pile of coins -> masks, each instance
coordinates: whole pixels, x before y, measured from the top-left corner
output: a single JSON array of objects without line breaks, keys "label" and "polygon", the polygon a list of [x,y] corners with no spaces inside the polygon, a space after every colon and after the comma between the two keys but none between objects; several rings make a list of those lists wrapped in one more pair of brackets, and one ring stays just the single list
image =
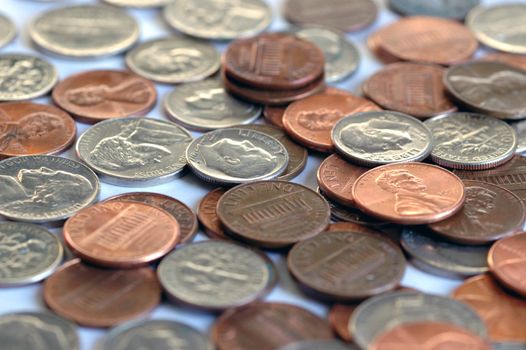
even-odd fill
[{"label": "pile of coins", "polygon": [[[104,0],[110,4],[61,7],[37,15],[29,27],[29,37],[39,50],[54,55],[83,59],[123,53],[127,70],[87,70],[58,80],[58,70],[42,56],[0,53],[0,215],[7,220],[0,222],[0,287],[14,287],[42,282],[42,300],[51,312],[23,312],[0,315],[0,342],[11,349],[79,350],[76,327],[112,328],[97,343],[98,350],[152,349],[235,350],[399,350],[424,349],[517,350],[526,348],[526,293],[524,263],[526,244],[526,158],[518,154],[526,150],[523,120],[526,116],[526,41],[524,3],[481,7],[478,0],[452,2],[388,1],[391,9],[405,17],[375,31],[366,41],[369,49],[385,66],[363,82],[361,95],[326,85],[351,77],[360,65],[359,52],[343,33],[366,28],[375,22],[379,8],[372,0],[285,0],[283,8],[285,19],[297,26],[278,33],[263,33],[272,22],[272,12],[265,1],[183,0]],[[195,210],[172,196],[188,189],[175,186],[173,193],[129,192],[100,200],[101,184],[141,188],[169,183],[189,170],[195,182],[211,187]],[[185,36],[172,36],[139,43],[140,25],[122,7],[162,7],[165,22]],[[165,300],[176,309],[218,314],[208,335],[176,320],[141,319]],[[429,274],[463,282],[447,298],[401,285],[408,263]],[[299,294],[331,307],[326,319],[294,304],[264,300],[277,285],[295,288]],[[159,100],[155,83],[178,84],[162,101],[166,119],[147,118]],[[290,181],[304,172],[308,160],[322,160],[315,174],[317,189]],[[0,17],[0,47],[15,38],[14,26],[7,17]],[[222,57],[213,45],[203,40],[230,40]],[[480,43],[499,52],[474,57]],[[74,145],[77,161],[57,155]],[[50,104],[27,102],[50,94]],[[77,122],[90,126],[77,138]],[[208,238],[194,242],[200,226]],[[61,227],[60,236],[49,231]]]}]

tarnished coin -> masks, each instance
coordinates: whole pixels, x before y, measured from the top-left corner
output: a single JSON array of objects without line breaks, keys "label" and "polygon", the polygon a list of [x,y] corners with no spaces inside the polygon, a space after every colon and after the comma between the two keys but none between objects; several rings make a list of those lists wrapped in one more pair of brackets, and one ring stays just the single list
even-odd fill
[{"label": "tarnished coin", "polygon": [[39,226],[33,224],[4,222],[0,224],[0,286],[14,286],[27,284],[40,281],[49,276],[59,265],[62,261],[63,255],[63,250],[62,245],[57,237]]},{"label": "tarnished coin", "polygon": [[467,15],[469,11],[480,3],[480,0],[457,0],[453,1],[447,0],[433,0],[429,1],[411,0],[389,0],[388,5],[389,3],[390,8],[399,13],[406,16],[428,16],[448,18],[458,20],[463,20]]},{"label": "tarnished coin", "polygon": [[123,10],[111,6],[93,5],[74,6],[57,8],[39,15],[30,25],[29,32],[31,38],[35,44],[46,51],[59,55],[82,58],[112,55],[117,54],[129,48],[138,40],[140,32],[138,22]]},{"label": "tarnished coin", "polygon": [[451,95],[460,103],[471,110],[494,116],[503,119],[523,119],[526,115],[526,101],[523,97],[526,92],[526,71],[518,69],[503,63],[495,62],[474,61],[449,67],[444,76],[444,81],[447,88]]},{"label": "tarnished coin", "polygon": [[334,304],[329,311],[328,318],[334,331],[339,337],[347,342],[352,342],[352,334],[351,334],[348,326],[350,319],[358,304]]},{"label": "tarnished coin", "polygon": [[500,4],[497,1],[493,7],[481,6],[477,7],[471,11],[466,19],[466,25],[472,30],[479,41],[488,46],[496,49],[502,51],[522,54],[526,54],[526,29],[522,26],[526,18],[526,4],[520,2],[514,3]]},{"label": "tarnished coin", "polygon": [[346,344],[341,342],[337,340],[313,340],[309,341],[304,341],[293,343],[284,347],[278,349],[280,350],[359,350],[356,346],[352,344]]},{"label": "tarnished coin", "polygon": [[210,132],[194,140],[188,147],[186,151],[187,163],[197,177],[209,182],[230,185],[276,178],[284,172],[289,162],[289,157],[286,149],[283,144],[273,137],[257,131],[235,128],[229,128]]},{"label": "tarnished coin", "polygon": [[302,185],[281,181],[260,181],[241,185],[233,188],[225,193],[220,199],[217,205],[217,212],[220,220],[231,235],[242,240],[258,246],[269,248],[280,248],[289,246],[295,243],[315,236],[326,229],[329,223],[330,215],[329,205],[321,195]]},{"label": "tarnished coin", "polygon": [[161,120],[145,118],[138,119],[132,118],[124,118],[104,121],[93,126],[80,136],[76,145],[76,150],[78,157],[100,175],[102,181],[123,186],[140,186],[157,184],[169,181],[178,176],[186,165],[185,152],[192,139],[190,133],[183,128],[173,123]]},{"label": "tarnished coin", "polygon": [[164,102],[164,107],[170,119],[177,123],[194,130],[203,131],[207,131],[235,126],[241,124],[248,124],[253,122],[261,115],[262,109],[261,107],[236,99],[227,93],[219,80],[213,79],[185,84],[179,86],[165,97]]},{"label": "tarnished coin", "polygon": [[114,328],[107,333],[100,343],[98,349],[101,350],[142,350],[146,349],[167,350],[214,350],[214,347],[208,337],[191,327],[179,322],[168,320],[144,320],[127,323]]},{"label": "tarnished coin", "polygon": [[165,38],[153,40],[142,43],[128,52],[125,59],[128,67],[137,74],[147,79],[159,82],[172,84],[202,80],[213,74],[219,69],[220,63],[220,56],[216,49],[212,45],[205,42],[179,37],[168,37]]},{"label": "tarnished coin", "polygon": [[270,25],[272,18],[272,12],[267,3],[263,0],[238,0],[234,1],[230,0],[202,0],[198,1],[192,0],[173,0],[164,8],[164,17],[169,25],[185,34],[196,37],[207,39],[212,39],[227,40],[256,35],[263,31]]},{"label": "tarnished coin", "polygon": [[76,137],[76,128],[75,121],[65,112],[52,106],[23,102],[16,102],[14,103],[4,103],[0,104],[0,158],[6,158],[16,156],[47,154],[54,154],[59,153],[68,148],[74,141]]},{"label": "tarnished coin", "polygon": [[308,340],[324,339],[329,340],[334,338],[328,323],[311,312],[296,306],[282,303],[265,303],[257,302],[247,306],[227,311],[218,318],[212,328],[212,337],[218,350],[276,350],[288,345],[299,341]]},{"label": "tarnished coin", "polygon": [[124,7],[143,8],[160,7],[166,5],[172,1],[173,0],[102,0],[109,4]]},{"label": "tarnished coin", "polygon": [[385,221],[382,221],[378,219],[365,214],[357,208],[347,205],[341,205],[329,199],[325,196],[323,192],[318,190],[318,192],[326,198],[330,208],[331,212],[331,219],[338,222],[339,221],[351,223],[361,225],[368,227],[378,227],[388,225]]},{"label": "tarnished coin", "polygon": [[0,57],[0,101],[14,101],[34,99],[42,96],[48,93],[58,81],[58,74],[54,66],[50,63],[42,58],[35,56],[20,54],[2,54]]},{"label": "tarnished coin", "polygon": [[488,262],[492,274],[504,285],[508,288],[526,297],[526,286],[525,281],[526,269],[523,268],[526,264],[526,233],[522,233],[517,235],[497,241],[492,247],[489,253]]},{"label": "tarnished coin", "polygon": [[77,258],[65,264],[56,272],[44,282],[43,289],[44,300],[48,307],[56,313],[81,325],[89,327],[111,327],[147,313],[160,303],[161,295],[161,288],[153,270],[148,267],[128,270],[114,270],[98,268],[81,263]]},{"label": "tarnished coin", "polygon": [[204,231],[208,236],[212,238],[223,239],[228,239],[225,235],[223,227],[217,215],[217,203],[221,197],[227,190],[222,188],[218,188],[211,191],[206,195],[201,200],[198,205],[198,210],[197,214],[199,221],[203,227]]},{"label": "tarnished coin", "polygon": [[23,312],[21,313],[13,313],[0,316],[0,340],[2,347],[7,349],[28,350],[79,350],[79,341],[75,325],[68,321],[51,313],[35,312]]},{"label": "tarnished coin", "polygon": [[2,47],[6,45],[12,41],[15,38],[16,34],[16,29],[15,25],[10,18],[2,14],[0,14],[0,47]]},{"label": "tarnished coin", "polygon": [[481,337],[486,337],[486,326],[479,316],[467,305],[452,299],[440,296],[415,292],[392,292],[371,298],[360,304],[354,312],[349,324],[350,331],[356,344],[363,349],[369,349],[373,342],[384,332],[404,323],[431,321],[446,323],[466,329]]},{"label": "tarnished coin", "polygon": [[218,311],[240,306],[247,304],[266,295],[274,286],[277,280],[277,275],[272,263],[266,256],[239,245],[219,240],[211,240],[182,246],[164,258],[158,268],[157,272],[160,282],[168,296],[181,303],[202,309]]},{"label": "tarnished coin", "polygon": [[489,116],[471,113],[454,113],[440,116],[426,120],[424,124],[430,129],[434,137],[435,145],[431,154],[431,158],[435,163],[450,168],[470,170],[482,170],[496,167],[510,160],[515,153],[517,145],[517,136],[513,129],[505,122]]},{"label": "tarnished coin", "polygon": [[526,70],[526,55],[513,54],[498,52],[493,52],[488,54],[481,57],[480,60],[487,61],[498,62],[507,64],[516,68]]},{"label": "tarnished coin", "polygon": [[264,107],[263,114],[264,120],[271,124],[282,129],[284,129],[283,122],[283,114],[285,113],[286,107],[287,106],[271,106],[267,105]]},{"label": "tarnished coin", "polygon": [[76,161],[65,158],[53,156],[25,156],[10,158],[0,162],[0,187],[2,191],[0,198],[0,215],[12,220],[27,222],[40,223],[64,220],[83,208],[92,204],[97,200],[100,187],[98,178],[88,167]]}]

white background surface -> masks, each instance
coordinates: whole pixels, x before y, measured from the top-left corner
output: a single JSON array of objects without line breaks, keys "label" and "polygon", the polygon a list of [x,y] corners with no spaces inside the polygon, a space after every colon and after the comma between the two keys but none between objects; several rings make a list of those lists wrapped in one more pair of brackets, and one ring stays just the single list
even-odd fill
[{"label": "white background surface", "polygon": [[[0,50],[0,53],[31,53],[41,55],[31,44],[27,31],[28,23],[39,14],[47,10],[64,5],[98,3],[96,0],[69,0],[43,2],[28,0],[0,0],[0,11],[6,14],[15,21],[19,35],[13,43]],[[101,188],[101,199],[123,192],[142,191],[157,192],[172,196],[182,201],[195,210],[200,199],[215,187],[202,182],[189,173],[184,177],[162,185],[145,188],[127,188],[104,184]],[[385,7],[383,0],[378,18],[371,28],[347,35],[359,48],[362,58],[361,66],[355,75],[337,86],[359,94],[359,86],[365,79],[382,66],[368,50],[365,43],[368,34],[399,17]],[[308,299],[302,296],[287,272],[285,255],[270,254],[279,271],[279,284],[265,300],[278,301],[296,304],[304,307],[325,318],[328,309],[326,305]],[[41,283],[24,287],[0,289],[0,315],[9,312],[46,309],[42,299]],[[204,332],[208,331],[215,317],[213,314],[185,309],[179,306],[164,302],[151,314],[151,318],[176,320],[195,327]],[[123,55],[94,60],[72,60],[46,56],[58,69],[60,79],[81,71],[96,69],[125,69]],[[401,284],[427,292],[446,295],[452,291],[461,282],[453,280],[435,277],[424,273],[409,266]],[[128,10],[140,23],[142,32],[140,41],[167,36],[175,33],[164,23],[160,10],[147,9],[145,10]],[[305,184],[312,188],[316,188],[316,170],[323,158],[310,155],[308,161],[307,168],[293,181]],[[104,335],[105,330],[80,328],[81,350],[93,349],[95,342]],[[271,30],[287,29],[287,25],[281,15],[282,0],[266,0],[272,5],[275,17]],[[156,107],[148,116],[155,118],[166,119],[159,101]],[[160,101],[174,86],[157,85]],[[89,125],[78,123],[78,134],[84,132]],[[484,0],[484,4],[499,4],[501,0]],[[41,103],[50,103],[50,98],[44,98],[34,101]],[[74,153],[70,150],[62,155],[74,158]],[[200,232],[195,240],[202,240],[206,237]],[[217,45],[222,51],[224,45]],[[201,133],[192,133],[195,137]],[[54,232],[60,233],[58,229]]]}]

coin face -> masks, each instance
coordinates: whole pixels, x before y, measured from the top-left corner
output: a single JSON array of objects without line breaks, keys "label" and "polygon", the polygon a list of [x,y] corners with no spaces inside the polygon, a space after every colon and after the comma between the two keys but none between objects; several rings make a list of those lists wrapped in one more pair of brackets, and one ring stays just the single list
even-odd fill
[{"label": "coin face", "polygon": [[186,156],[188,163],[194,174],[205,181],[222,184],[236,184],[276,178],[284,172],[288,164],[289,158],[287,151],[281,142],[266,134],[257,131],[235,128],[229,128],[210,132],[194,140],[188,147],[186,151]]},{"label": "coin face", "polygon": [[471,9],[479,4],[481,0],[458,0],[454,1],[444,0],[435,0],[422,2],[418,0],[390,0],[389,3],[390,8],[399,13],[406,16],[425,16],[440,17],[458,20],[463,20]]},{"label": "coin face", "polygon": [[139,39],[139,26],[135,19],[123,11],[115,7],[96,5],[84,5],[59,8],[51,10],[40,15],[31,24],[29,30],[31,38],[37,46],[47,51],[58,55],[82,58],[111,55],[119,53],[127,49]]},{"label": "coin face", "polygon": [[223,239],[228,239],[225,235],[223,227],[217,215],[217,203],[221,197],[227,190],[222,188],[218,188],[211,191],[206,195],[201,200],[198,205],[198,210],[197,214],[199,221],[203,227],[205,232],[208,236],[212,238]]},{"label": "coin face", "polygon": [[78,140],[76,146],[76,151],[80,159],[102,176],[103,181],[115,184],[129,186],[142,186],[162,183],[172,180],[186,167],[185,150],[192,140],[190,133],[183,128],[173,123],[160,120],[144,118],[138,119],[126,118],[105,121],[97,124],[88,129]]},{"label": "coin face", "polygon": [[149,41],[141,44],[127,53],[126,58],[126,64],[135,73],[148,79],[163,83],[173,84],[201,80],[213,74],[219,69],[220,63],[220,56],[216,49],[210,44],[203,42],[184,38],[171,37]]},{"label": "coin face", "polygon": [[505,122],[489,116],[471,113],[452,113],[452,114],[440,116],[426,120],[424,124],[431,130],[435,141],[435,145],[431,154],[431,159],[438,164],[450,168],[470,170],[482,170],[496,167],[510,160],[515,153],[517,145],[517,136],[513,129]]},{"label": "coin face", "polygon": [[154,85],[149,81],[129,72],[123,71],[95,70],[72,75],[60,82],[53,91],[53,101],[60,107],[73,115],[82,122],[93,123],[108,119],[136,116],[142,116],[149,112],[155,105],[157,98],[157,93]]},{"label": "coin face", "polygon": [[172,1],[173,0],[103,0],[107,3],[113,5],[125,7],[143,8],[160,7],[165,5]]},{"label": "coin face", "polygon": [[89,206],[97,200],[99,192],[99,182],[97,176],[89,168],[74,160],[53,156],[25,156],[10,158],[0,162],[0,185],[2,192],[0,199],[0,215],[12,220],[27,222],[40,223],[56,221],[67,218],[83,208]]},{"label": "coin face", "polygon": [[177,123],[194,130],[203,131],[207,131],[235,126],[241,124],[246,124],[251,123],[261,116],[262,109],[261,107],[236,99],[227,93],[219,80],[213,79],[203,81],[184,84],[179,86],[165,97],[164,103],[164,107],[170,119]]},{"label": "coin face", "polygon": [[321,349],[326,350],[359,350],[356,346],[352,344],[346,344],[337,340],[314,340],[310,341],[305,341],[293,343],[284,347],[278,349],[281,350],[317,350]]},{"label": "coin face", "polygon": [[225,1],[219,0],[176,0],[169,3],[164,10],[164,17],[170,26],[183,33],[192,36],[205,39],[212,39],[227,40],[252,36],[264,31],[270,25],[272,18],[272,13],[270,8],[264,0],[243,0],[237,1],[229,0]]},{"label": "coin face", "polygon": [[526,295],[526,289],[523,282],[524,280],[524,271],[523,267],[526,262],[524,251],[524,247],[526,246],[526,233],[522,233],[517,235],[497,241],[492,247],[489,253],[488,259],[488,263],[493,276],[497,278],[505,286],[522,295]]},{"label": "coin face", "polygon": [[11,19],[6,16],[2,14],[0,14],[0,47],[2,47],[6,45],[12,41],[15,38],[16,34],[16,28],[14,24]]}]

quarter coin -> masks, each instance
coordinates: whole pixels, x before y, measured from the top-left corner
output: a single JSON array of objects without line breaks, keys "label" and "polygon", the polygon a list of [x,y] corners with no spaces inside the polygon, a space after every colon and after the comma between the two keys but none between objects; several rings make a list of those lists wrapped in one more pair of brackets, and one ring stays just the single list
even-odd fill
[{"label": "quarter coin", "polygon": [[321,349],[326,350],[359,350],[356,346],[352,344],[346,344],[341,342],[337,340],[313,340],[311,341],[305,341],[293,343],[284,347],[278,349],[281,350],[317,350]]},{"label": "quarter coin", "polygon": [[16,29],[15,25],[10,18],[2,14],[0,14],[0,47],[3,47],[12,41],[16,36]]},{"label": "quarter coin", "polygon": [[440,17],[458,20],[463,20],[467,15],[469,11],[480,3],[480,0],[458,0],[453,2],[449,1],[428,1],[424,2],[417,0],[388,0],[389,7],[396,12],[405,16],[427,16]]},{"label": "quarter coin", "polygon": [[497,241],[492,247],[489,253],[488,259],[488,263],[493,276],[499,280],[503,285],[520,294],[526,296],[526,287],[524,283],[525,280],[524,275],[526,270],[523,269],[524,265],[526,262],[526,256],[524,248],[526,245],[526,233],[522,233],[517,235]]},{"label": "quarter coin", "polygon": [[225,235],[223,227],[217,215],[217,203],[226,190],[222,188],[218,188],[211,191],[206,195],[202,198],[198,205],[198,210],[197,214],[199,221],[203,227],[204,231],[210,238],[223,239],[227,239],[229,238]]}]

